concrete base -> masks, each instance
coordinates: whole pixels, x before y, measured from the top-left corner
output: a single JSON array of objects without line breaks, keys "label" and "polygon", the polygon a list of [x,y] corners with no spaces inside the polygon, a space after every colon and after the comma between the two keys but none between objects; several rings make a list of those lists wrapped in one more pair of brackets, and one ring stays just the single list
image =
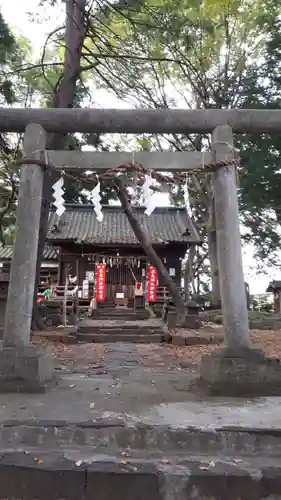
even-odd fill
[{"label": "concrete base", "polygon": [[56,381],[53,370],[52,359],[39,351],[33,346],[26,346],[21,348],[13,347],[4,347],[0,352],[0,393],[15,392],[38,393],[45,392],[49,387],[54,385]]},{"label": "concrete base", "polygon": [[5,453],[0,460],[1,499],[46,500],[54,499],[75,500],[127,500],[179,500],[183,499],[206,500],[279,500],[281,488],[281,472],[280,463],[269,464],[260,459],[234,462],[211,457],[198,459],[188,456],[177,460],[173,459],[151,460],[116,457],[107,459],[97,456],[85,463],[77,458],[70,458],[62,453],[55,453],[27,454],[23,453]]},{"label": "concrete base", "polygon": [[268,396],[281,395],[281,365],[280,360],[266,357],[263,352],[253,348],[242,348],[238,349],[228,348],[214,350],[212,354],[203,356],[201,361],[200,374],[200,386],[209,393],[222,396],[241,397]]}]

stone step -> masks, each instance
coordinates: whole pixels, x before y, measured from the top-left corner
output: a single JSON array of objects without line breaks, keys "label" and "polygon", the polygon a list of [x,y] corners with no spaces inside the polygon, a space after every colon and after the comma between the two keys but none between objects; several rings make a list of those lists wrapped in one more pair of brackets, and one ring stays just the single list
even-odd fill
[{"label": "stone step", "polygon": [[131,500],[137,498],[141,500],[203,500],[260,500],[279,499],[281,488],[281,429],[274,427],[263,428],[238,426],[223,427],[218,424],[208,428],[190,426],[189,415],[184,425],[184,417],[180,424],[171,425],[160,419],[154,424],[134,415],[130,416],[123,413],[103,414],[93,410],[91,421],[42,420],[38,418],[2,421],[0,428],[0,464],[1,498],[48,500],[52,499],[77,500]]},{"label": "stone step", "polygon": [[97,330],[93,330],[90,332],[77,331],[76,337],[77,339],[77,335],[81,335],[85,336],[85,338],[92,336],[99,335],[109,335],[113,338],[120,335],[125,338],[129,336],[141,336],[145,335],[148,336],[159,335],[163,335],[164,337],[164,333],[162,330],[158,329],[152,329],[154,330],[147,329],[139,330],[137,331],[133,329],[128,330],[116,329],[101,329]]},{"label": "stone step", "polygon": [[152,326],[146,325],[142,326],[124,325],[101,325],[99,326],[84,326],[78,327],[77,332],[85,334],[102,333],[109,333],[120,332],[126,334],[134,333],[138,334],[147,333],[151,334],[154,333],[163,333],[163,329],[159,326]]},{"label": "stone step", "polygon": [[149,316],[149,314],[148,312],[144,310],[140,310],[128,309],[106,309],[106,308],[101,310],[97,309],[96,312],[97,314],[101,314],[101,315],[105,314],[124,315],[124,314],[129,315],[144,315]]},{"label": "stone step", "polygon": [[126,313],[131,314],[142,313],[146,313],[148,312],[144,309],[143,308],[135,309],[132,307],[107,307],[99,308],[99,306],[96,310],[96,311],[101,313],[106,312],[115,313],[117,314],[125,312]]},{"label": "stone step", "polygon": [[140,316],[120,315],[111,315],[105,314],[107,315],[96,315],[92,317],[93,319],[100,320],[108,321],[117,320],[130,321],[134,321],[136,322],[145,320],[150,319],[146,316],[140,315]]},{"label": "stone step", "polygon": [[215,456],[199,457],[188,455],[179,457],[173,456],[166,458],[122,457],[121,453],[115,457],[95,454],[83,461],[83,455],[77,451],[62,453],[31,451],[26,453],[23,451],[2,453],[0,464],[1,486],[1,498],[10,499],[29,499],[46,500],[53,499],[76,500],[134,500],[176,500],[187,499],[200,500],[204,499],[221,500],[260,500],[279,499],[281,488],[281,466],[278,460],[268,462],[262,457],[251,457],[246,461],[238,464],[230,459]]},{"label": "stone step", "polygon": [[[174,419],[174,410],[170,415],[168,407],[166,414],[168,420],[156,414],[140,416],[114,412],[107,412],[101,413],[94,409],[89,420],[71,420],[59,419],[29,418],[2,420],[0,427],[0,452],[9,449],[21,449],[25,450],[29,447],[43,450],[68,450],[80,448],[82,451],[95,452],[117,455],[122,449],[129,452],[123,456],[145,453],[146,457],[160,455],[162,458],[168,454],[181,455],[187,454],[222,457],[221,456],[235,457],[247,460],[249,456],[264,456],[269,460],[278,459],[280,466],[281,446],[281,428],[277,427],[265,422],[265,427],[238,425],[221,426],[210,416],[211,428],[189,424],[194,420],[189,420],[190,414],[184,415],[180,421]],[[191,419],[195,416],[191,413]]]},{"label": "stone step", "polygon": [[124,315],[124,314],[129,315],[144,315],[149,316],[149,314],[147,311],[141,310],[138,311],[133,309],[106,309],[106,308],[101,310],[97,309],[96,312],[97,314],[101,314],[101,315],[105,314]]},{"label": "stone step", "polygon": [[91,333],[93,334],[77,333],[76,338],[77,342],[96,343],[112,343],[116,342],[137,343],[159,343],[164,342],[164,333],[157,333],[159,332],[151,333],[147,332],[142,333],[130,332],[115,331],[110,333],[109,332]]},{"label": "stone step", "polygon": [[118,310],[112,309],[114,310],[103,309],[105,310],[98,310],[93,313],[97,317],[106,317],[104,316],[113,317],[126,317],[124,316],[131,318],[131,317],[135,318],[139,318],[143,317],[144,318],[148,318],[150,317],[148,312],[144,311],[139,311],[131,310],[133,311],[125,310]]},{"label": "stone step", "polygon": [[100,333],[101,331],[105,333],[121,332],[125,334],[128,333],[146,333],[163,332],[161,326],[154,326],[144,325],[142,326],[138,324],[134,325],[130,324],[118,325],[119,324],[111,325],[105,325],[101,324],[101,325],[85,325],[78,326],[77,332],[85,334]]}]

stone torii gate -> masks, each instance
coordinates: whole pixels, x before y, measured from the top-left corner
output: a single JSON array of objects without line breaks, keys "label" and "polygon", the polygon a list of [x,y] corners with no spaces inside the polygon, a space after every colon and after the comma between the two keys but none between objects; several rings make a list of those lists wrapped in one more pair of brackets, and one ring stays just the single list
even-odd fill
[{"label": "stone torii gate", "polygon": [[[242,261],[235,164],[232,129],[239,132],[256,131],[270,132],[281,130],[281,111],[237,110],[224,111],[146,110],[32,109],[0,109],[0,131],[19,132],[25,130],[24,143],[24,153],[27,160],[48,161],[59,168],[69,169],[102,171],[132,161],[132,153],[110,153],[62,151],[46,151],[46,132],[57,132],[142,133],[146,132],[161,133],[201,133],[212,132],[212,153],[204,153],[204,163],[226,161],[228,165],[219,168],[213,174],[218,255],[222,306],[225,334],[225,347],[203,358],[201,363],[200,378],[202,385],[213,393],[231,395],[272,394],[281,392],[281,369],[278,362],[266,358],[262,352],[252,348],[248,326],[248,319]],[[44,172],[40,166],[28,163],[21,167],[17,214],[17,232],[13,252],[3,344],[3,348],[0,352],[0,391],[43,391],[54,379],[51,361],[30,344],[30,332],[36,269],[36,264]],[[202,153],[195,151],[174,153],[140,152],[134,153],[134,160],[149,169],[164,171],[187,171],[202,168]]]}]

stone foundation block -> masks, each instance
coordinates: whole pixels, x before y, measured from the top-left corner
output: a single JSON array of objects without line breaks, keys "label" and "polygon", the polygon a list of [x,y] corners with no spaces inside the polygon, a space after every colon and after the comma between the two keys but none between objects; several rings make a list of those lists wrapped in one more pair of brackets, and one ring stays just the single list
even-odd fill
[{"label": "stone foundation block", "polygon": [[168,311],[167,318],[167,325],[169,329],[173,329],[178,327],[194,329],[199,329],[203,323],[197,315],[193,315],[187,314],[185,316],[184,322],[179,322],[175,311]]},{"label": "stone foundation block", "polygon": [[205,392],[215,395],[237,397],[245,397],[266,396],[281,395],[281,365],[280,360],[266,357],[263,352],[253,348],[240,348],[236,349],[230,348],[224,348],[213,351],[210,355],[206,355],[202,357],[200,369],[200,385]]},{"label": "stone foundation block", "polygon": [[5,347],[0,350],[0,393],[7,392],[24,392],[31,393],[44,392],[55,385],[56,381],[53,368],[52,359],[36,349],[33,345],[19,348],[15,347]]}]

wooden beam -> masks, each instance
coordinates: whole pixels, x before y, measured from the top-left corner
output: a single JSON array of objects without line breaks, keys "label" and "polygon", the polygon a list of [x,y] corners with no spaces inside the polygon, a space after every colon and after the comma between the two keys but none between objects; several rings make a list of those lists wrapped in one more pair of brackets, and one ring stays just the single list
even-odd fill
[{"label": "wooden beam", "polygon": [[155,110],[137,109],[122,110],[110,109],[66,109],[0,108],[0,132],[23,132],[29,123],[39,123],[47,132],[66,133],[80,132],[85,133],[126,133],[131,134],[154,133],[180,133],[184,134],[197,133],[211,133],[218,125],[227,124],[237,133],[268,133],[281,131],[281,110],[264,110],[242,109],[220,110],[215,109],[201,110],[159,109]]},{"label": "wooden beam", "polygon": [[201,168],[203,163],[205,164],[210,163],[213,159],[211,153],[207,152],[203,155],[200,151],[182,152],[135,152],[134,154],[130,152],[98,152],[86,151],[82,152],[76,151],[48,151],[48,159],[54,165],[61,168],[72,170],[87,170],[100,171],[117,167],[123,164],[128,164],[134,160],[150,170],[167,171],[177,171]]}]

